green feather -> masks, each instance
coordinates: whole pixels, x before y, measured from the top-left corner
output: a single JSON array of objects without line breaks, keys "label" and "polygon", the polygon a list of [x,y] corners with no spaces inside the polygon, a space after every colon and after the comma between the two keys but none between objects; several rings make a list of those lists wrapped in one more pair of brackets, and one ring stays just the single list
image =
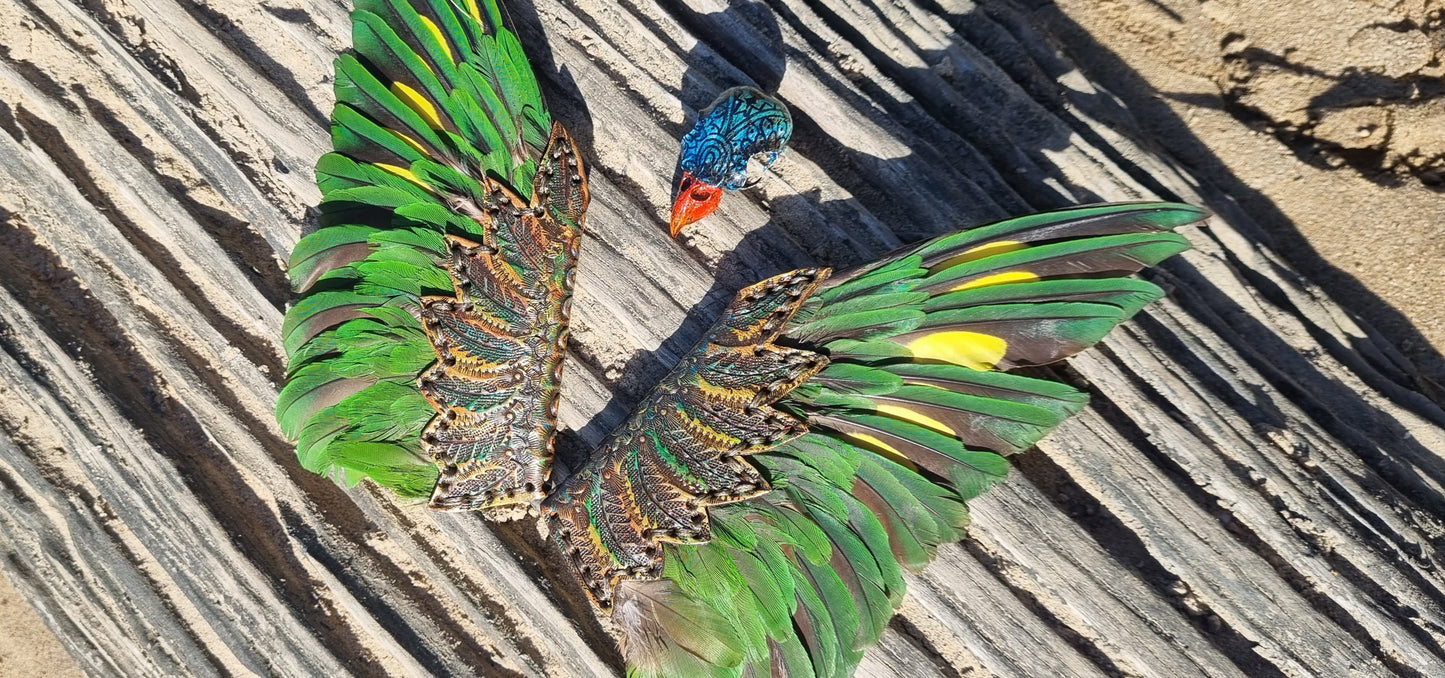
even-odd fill
[{"label": "green feather", "polygon": [[[345,199],[391,209],[414,202],[441,204],[435,194],[409,180],[371,164],[361,163],[332,152],[324,156],[318,164],[318,181],[327,200],[341,200]],[[337,194],[363,195],[357,192],[370,189],[385,189],[394,191],[396,195],[379,202],[371,202],[353,197],[343,198]]]},{"label": "green feather", "polygon": [[456,86],[454,55],[449,53],[450,49],[439,25],[435,34],[427,27],[422,15],[405,0],[359,0],[355,5],[355,9],[367,11],[381,18],[383,25],[389,27],[410,52],[416,56],[448,89]]},{"label": "green feather", "polygon": [[391,82],[405,84],[424,97],[433,109],[443,129],[454,128],[448,116],[442,116],[441,112],[447,98],[447,90],[425,61],[400,38],[395,30],[379,16],[368,11],[360,10],[352,13],[353,45],[357,52]]},{"label": "green feather", "polygon": [[1210,215],[1208,211],[1191,206],[1174,203],[1142,202],[1082,206],[1015,218],[963,231],[929,241],[915,251],[929,268],[968,250],[1002,241],[1030,243],[1054,241],[1100,235],[1170,231],[1181,226],[1200,221]]},{"label": "green feather", "polygon": [[959,497],[965,500],[973,499],[992,486],[1006,477],[1009,469],[1007,460],[993,452],[966,450],[956,457],[959,463],[949,469],[948,477]]},{"label": "green feather", "polygon": [[[445,294],[451,292],[452,284],[450,277],[432,265],[419,266],[406,262],[387,259],[369,259],[352,266],[365,277],[356,284],[357,291],[364,294],[397,296],[401,295],[418,296],[425,294]],[[398,246],[389,249],[403,249]]]},{"label": "green feather", "polygon": [[303,468],[318,474],[329,475],[333,472],[331,460],[327,453],[328,446],[349,426],[349,421],[337,415],[334,406],[322,410],[309,418],[300,433],[296,435],[298,460]]},{"label": "green feather", "polygon": [[365,310],[385,303],[387,299],[343,290],[315,292],[298,301],[288,312],[283,322],[282,333],[283,343],[288,355],[296,353],[304,343],[324,330],[348,320],[362,316]]},{"label": "green feather", "polygon": [[1094,236],[1073,240],[1048,243],[993,255],[943,268],[924,278],[921,284],[923,289],[940,292],[999,273],[1022,272],[1042,278],[1073,277],[1089,274],[1129,274],[1189,248],[1188,240],[1174,232],[1149,233]]},{"label": "green feather", "polygon": [[925,275],[928,271],[921,265],[922,257],[915,255],[894,255],[860,268],[835,274],[820,291],[808,300],[808,306],[824,306],[833,305],[863,295],[872,295],[892,285],[900,284],[904,287],[910,287],[912,281]]},{"label": "green feather", "polygon": [[[782,565],[784,556],[776,545],[766,544],[749,549],[731,547],[728,552],[754,601],[754,607],[758,612],[767,632],[767,638],[780,639],[792,633],[791,618],[795,602],[791,580],[785,587],[770,568]],[[765,659],[768,654],[764,642],[758,656]]]},{"label": "green feather", "polygon": [[937,544],[952,540],[955,533],[942,525],[923,503],[892,475],[882,470],[877,461],[864,457],[858,467],[858,473],[851,490],[860,503],[877,516],[886,532],[889,550],[901,565],[912,570],[920,569],[932,559]]},{"label": "green feather", "polygon": [[956,393],[931,385],[907,385],[893,392],[868,397],[872,404],[921,415],[951,429],[948,433],[960,439],[965,445],[991,449],[1007,454],[1022,452],[1030,447],[1061,422],[1063,417],[1059,413],[1040,406],[1001,399]]},{"label": "green feather", "polygon": [[859,612],[851,592],[830,563],[815,563],[805,560],[799,562],[801,578],[808,585],[795,587],[804,594],[801,599],[815,629],[812,640],[817,645],[817,649],[810,648],[816,674],[828,676],[846,676],[861,657],[861,653],[852,649],[854,639],[859,629]]},{"label": "green feather", "polygon": [[353,422],[346,432],[346,439],[362,441],[383,441],[410,440],[412,431],[417,430],[434,416],[434,411],[409,380],[396,381],[381,381],[341,401],[336,407],[338,415],[351,418]]},{"label": "green feather", "polygon": [[[510,114],[505,100],[490,77],[486,73],[490,64],[485,66],[478,62],[461,64],[458,73],[462,86],[458,91],[466,94],[469,103],[474,104],[486,116],[479,119],[490,123],[483,126],[490,130],[491,140],[483,147],[489,150],[508,147],[506,140],[519,138],[516,119]],[[492,41],[488,44],[496,44]]]},{"label": "green feather", "polygon": [[830,363],[825,369],[790,394],[790,398],[805,401],[810,401],[823,395],[825,389],[827,393],[847,396],[868,395],[887,393],[897,390],[903,383],[901,378],[889,372],[864,365],[840,361]]},{"label": "green feather", "polygon": [[851,298],[835,303],[820,305],[816,315],[808,319],[809,323],[828,318],[844,315],[897,308],[904,309],[917,308],[930,297],[926,292],[901,292],[877,293]]},{"label": "green feather", "polygon": [[[857,526],[844,524],[832,515],[820,512],[813,514],[835,545],[835,557],[830,565],[849,592],[859,619],[848,649],[859,651],[876,642],[888,620],[896,610],[895,601],[901,602],[903,586],[900,569],[887,544],[887,535],[874,517],[873,522],[876,529],[856,532]],[[867,541],[869,535],[874,542],[882,541],[882,549],[875,552]]]},{"label": "green feather", "polygon": [[468,196],[480,202],[485,200],[486,192],[480,182],[448,166],[428,160],[419,160],[410,166],[411,173],[424,182],[439,189],[446,194],[458,196]]},{"label": "green feather", "polygon": [[[452,92],[448,107],[457,116],[456,120],[462,135],[471,140],[481,157],[480,167],[485,174],[495,177],[508,178],[511,159],[505,140],[495,123],[491,124],[490,116],[480,105],[475,95],[468,90],[460,89]],[[463,64],[463,82],[470,84],[476,72],[467,65]]]},{"label": "green feather", "polygon": [[823,343],[839,338],[866,340],[893,336],[916,328],[924,319],[924,312],[915,308],[884,308],[877,310],[864,311],[840,315],[829,315],[788,330],[788,335],[804,342]]},{"label": "green feather", "polygon": [[1079,302],[1025,304],[1002,304],[931,312],[915,331],[895,336],[893,340],[902,343],[936,332],[955,331],[973,332],[1003,339],[1006,344],[1003,360],[1010,365],[1043,365],[1065,358],[1096,343],[1125,318],[1122,309],[1114,305]]},{"label": "green feather", "polygon": [[394,186],[382,185],[375,185],[335,190],[326,194],[325,202],[335,202],[356,203],[391,209],[414,202],[417,198],[408,190]]},{"label": "green feather", "polygon": [[[350,320],[315,337],[292,355],[288,369],[288,378],[294,375],[299,368],[319,359],[328,358],[340,365],[344,362],[361,363],[362,369],[373,358],[388,361],[381,366],[393,375],[417,374],[435,358],[430,344],[415,319],[403,311],[383,307],[363,310],[365,316]],[[404,324],[379,316],[378,311],[399,311],[406,320]]]},{"label": "green feather", "polygon": [[[298,439],[298,454],[306,468],[351,482],[367,476],[408,496],[424,496],[436,478],[436,465],[420,456],[419,433],[436,411],[419,394],[415,379],[437,358],[414,313],[422,296],[453,294],[444,234],[487,242],[482,224],[452,207],[485,199],[477,172],[493,174],[530,192],[530,182],[551,125],[534,76],[516,37],[501,26],[501,11],[494,0],[483,0],[476,17],[454,0],[359,0],[352,16],[355,53],[336,59],[336,106],[332,117],[333,152],[319,159],[316,174],[323,196],[319,230],[304,237],[293,251],[289,273],[302,296],[287,313],[282,330],[288,358],[288,381],[278,400],[277,417],[287,435]],[[488,73],[484,97],[473,80]]]},{"label": "green feather", "polygon": [[861,341],[852,339],[839,339],[824,344],[823,348],[835,360],[848,360],[869,363],[884,361],[896,358],[910,358],[913,354],[907,349],[892,341],[880,340]]},{"label": "green feather", "polygon": [[339,104],[332,113],[332,143],[337,153],[371,162],[384,162],[404,167],[426,156],[419,150],[388,129],[346,104]]},{"label": "green feather", "polygon": [[[452,53],[455,63],[461,63],[477,57],[470,36],[464,25],[463,17],[469,18],[459,5],[449,0],[425,0],[425,4],[416,7],[419,13],[433,20],[443,34],[448,48]],[[398,2],[397,11],[403,11]]]},{"label": "green feather", "polygon": [[931,312],[995,304],[1016,303],[1080,302],[1104,303],[1120,307],[1123,317],[1131,317],[1146,305],[1160,298],[1164,294],[1159,287],[1149,282],[1128,278],[1108,278],[1104,279],[1066,279],[993,285],[943,294],[930,298],[922,307],[927,312]]},{"label": "green feather", "polygon": [[374,442],[338,441],[330,444],[327,450],[333,468],[342,470],[347,485],[354,485],[362,479],[367,477],[407,498],[423,498],[429,495],[439,475],[438,469],[430,459],[423,456],[418,449],[413,449],[394,443]]},{"label": "green feather", "polygon": [[308,290],[321,275],[330,270],[365,258],[370,252],[369,238],[378,230],[374,226],[344,225],[320,229],[302,238],[293,249],[290,258],[289,273],[293,286],[300,291]]},{"label": "green feather", "polygon": [[660,582],[628,583],[618,591],[617,619],[620,625],[635,632],[626,635],[633,641],[623,646],[629,678],[672,678],[677,676],[720,677],[736,677],[744,657],[744,651],[731,631],[730,612],[721,612],[702,599],[682,594],[672,578]]},{"label": "green feather", "polygon": [[[444,231],[428,223],[425,228],[399,228],[376,232],[369,241],[382,250],[390,251],[392,258],[406,257],[407,261],[417,266],[430,266],[436,269],[447,253],[447,247],[443,235]],[[411,207],[437,207],[435,206],[407,206]]]},{"label": "green feather", "polygon": [[956,393],[1028,404],[1050,410],[1061,420],[1077,412],[1087,404],[1089,396],[1066,384],[1013,374],[981,371],[952,365],[930,365],[911,363],[895,363],[882,368],[898,376],[908,383],[932,386]]},{"label": "green feather", "polygon": [[379,78],[365,67],[353,54],[342,54],[336,61],[335,95],[338,102],[347,104],[389,129],[406,135],[415,140],[435,156],[449,155],[447,145],[422,116],[396,96]]},{"label": "green feather", "polygon": [[294,438],[300,435],[302,428],[315,412],[327,408],[369,385],[368,381],[345,376],[336,372],[330,364],[312,364],[304,367],[289,379],[279,395],[276,408],[278,422],[286,436]]},{"label": "green feather", "polygon": [[539,87],[532,73],[520,41],[512,31],[500,27],[497,32],[498,43],[501,48],[502,59],[493,59],[494,77],[502,84],[510,109],[522,122],[521,134],[524,141],[530,145],[539,147],[545,144],[550,121],[543,106]]}]

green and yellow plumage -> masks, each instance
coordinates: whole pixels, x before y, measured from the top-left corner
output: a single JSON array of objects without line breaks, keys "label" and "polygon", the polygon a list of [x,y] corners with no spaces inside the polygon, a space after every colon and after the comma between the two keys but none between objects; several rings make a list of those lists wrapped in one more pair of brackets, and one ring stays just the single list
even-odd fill
[{"label": "green and yellow plumage", "polygon": [[843,274],[804,268],[744,289],[712,330],[578,473],[564,482],[542,506],[553,538],[592,597],[621,627],[629,676],[848,676],[901,602],[905,572],[924,568],[940,544],[959,539],[970,520],[965,503],[1007,475],[1005,455],[1025,450],[1087,402],[1085,395],[1066,385],[998,371],[1057,361],[1092,345],[1162,292],[1151,283],[1124,277],[1189,247],[1173,229],[1206,217],[1202,210],[1163,202],[1083,207],[1014,219],[938,238]]},{"label": "green and yellow plumage", "polygon": [[291,362],[276,412],[284,433],[296,440],[303,467],[353,482],[368,477],[407,496],[431,496],[433,507],[499,509],[539,500],[546,480],[571,277],[586,206],[586,181],[575,147],[561,126],[552,124],[528,61],[494,0],[358,0],[352,17],[354,51],[337,58],[332,135],[334,150],[317,163],[317,179],[323,194],[319,229],[301,239],[292,253],[290,274],[301,297],[286,315],[282,340]]}]

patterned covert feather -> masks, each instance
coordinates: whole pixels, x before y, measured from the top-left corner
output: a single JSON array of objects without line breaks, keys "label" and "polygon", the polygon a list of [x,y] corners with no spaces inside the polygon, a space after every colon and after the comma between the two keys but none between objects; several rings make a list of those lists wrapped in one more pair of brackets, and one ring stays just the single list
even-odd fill
[{"label": "patterned covert feather", "polygon": [[422,323],[438,357],[438,363],[417,381],[423,394],[439,413],[421,434],[423,449],[443,467],[429,505],[439,509],[486,509],[531,503],[543,499],[550,468],[562,363],[566,343],[573,278],[588,190],[574,144],[557,124],[534,183],[533,197],[526,202],[496,182],[484,180],[492,198],[480,216],[497,234],[491,243],[478,244],[450,235],[447,239],[452,265],[449,272],[457,289],[453,297],[428,297],[421,300]]},{"label": "patterned covert feather", "polygon": [[712,539],[706,507],[742,500],[767,491],[770,486],[742,456],[770,448],[807,432],[802,420],[771,407],[771,403],[828,365],[826,357],[818,353],[775,345],[773,340],[803,302],[829,274],[828,269],[803,269],[769,279],[742,290],[698,348],[676,365],[604,449],[597,451],[585,467],[565,481],[542,506],[552,535],[597,605],[608,609],[616,584],[624,577],[656,578],[662,575],[662,542],[701,543]]}]

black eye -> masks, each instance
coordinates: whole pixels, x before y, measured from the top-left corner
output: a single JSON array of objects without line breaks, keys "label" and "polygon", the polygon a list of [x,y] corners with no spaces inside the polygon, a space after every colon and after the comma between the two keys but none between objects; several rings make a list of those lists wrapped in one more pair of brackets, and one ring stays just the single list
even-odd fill
[{"label": "black eye", "polygon": [[706,186],[695,186],[691,192],[691,196],[694,200],[705,201],[709,199],[713,192],[713,188]]}]

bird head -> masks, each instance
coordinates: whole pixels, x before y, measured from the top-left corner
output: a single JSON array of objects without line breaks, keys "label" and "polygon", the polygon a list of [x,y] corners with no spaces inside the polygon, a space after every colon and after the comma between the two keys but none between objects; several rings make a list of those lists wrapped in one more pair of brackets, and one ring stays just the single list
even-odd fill
[{"label": "bird head", "polygon": [[677,197],[672,209],[670,221],[670,234],[676,238],[686,226],[700,220],[715,211],[720,204],[723,193],[723,187],[702,182],[688,172],[684,171],[678,188]]}]

